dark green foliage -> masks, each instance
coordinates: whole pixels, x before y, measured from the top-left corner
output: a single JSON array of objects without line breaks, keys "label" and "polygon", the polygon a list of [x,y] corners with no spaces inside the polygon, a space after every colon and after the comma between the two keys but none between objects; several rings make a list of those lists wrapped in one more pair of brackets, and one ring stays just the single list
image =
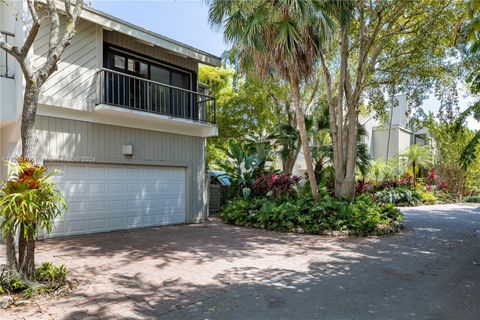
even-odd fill
[{"label": "dark green foliage", "polygon": [[480,195],[475,195],[471,196],[468,196],[464,198],[463,199],[464,202],[475,203],[480,203]]},{"label": "dark green foliage", "polygon": [[390,204],[383,205],[375,203],[369,196],[359,196],[352,202],[346,202],[337,200],[323,191],[320,201],[316,202],[307,196],[300,196],[294,199],[284,200],[278,200],[266,198],[247,199],[237,198],[229,201],[222,212],[221,217],[228,223],[285,232],[301,232],[309,234],[317,234],[329,231],[345,231],[350,234],[363,235],[374,234],[379,225],[395,226],[404,218],[399,210]]},{"label": "dark green foliage", "polygon": [[30,283],[11,272],[4,272],[0,277],[0,295],[9,294],[15,294],[23,292],[32,287]]}]

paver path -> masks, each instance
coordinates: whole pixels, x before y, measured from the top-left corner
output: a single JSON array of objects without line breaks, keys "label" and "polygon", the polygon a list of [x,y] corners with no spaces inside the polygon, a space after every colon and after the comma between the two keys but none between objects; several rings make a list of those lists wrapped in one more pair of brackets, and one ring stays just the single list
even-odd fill
[{"label": "paver path", "polygon": [[64,239],[41,241],[38,246],[38,261],[52,260],[58,263],[65,263],[80,282],[80,287],[69,296],[37,306],[32,305],[0,311],[0,319],[133,319],[137,318],[160,319],[427,319],[480,319],[480,229],[480,208],[475,206],[447,205],[410,208],[405,210],[408,228],[400,234],[383,238],[335,238],[286,234],[229,226],[215,220],[206,225],[174,226]]}]

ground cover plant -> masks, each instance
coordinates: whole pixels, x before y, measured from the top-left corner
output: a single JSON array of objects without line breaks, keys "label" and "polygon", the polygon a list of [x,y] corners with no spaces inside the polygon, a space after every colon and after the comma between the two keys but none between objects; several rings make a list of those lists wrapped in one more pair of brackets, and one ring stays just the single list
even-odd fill
[{"label": "ground cover plant", "polygon": [[[358,235],[387,234],[398,231],[403,217],[399,210],[392,204],[377,203],[371,195],[361,195],[351,200],[338,200],[333,196],[331,191],[324,187],[319,189],[320,201],[314,201],[306,188],[298,185],[298,178],[292,177],[283,178],[284,180],[295,181],[291,183],[282,183],[283,188],[274,192],[260,193],[253,193],[251,197],[239,196],[232,199],[224,206],[221,217],[225,222],[237,225],[259,228],[284,232],[294,232],[310,234],[324,234],[339,231],[343,234]],[[254,182],[255,188],[259,188],[258,184],[263,184],[262,189],[266,189],[272,179],[279,176],[274,173],[271,178],[262,177]]]},{"label": "ground cover plant", "polygon": [[75,281],[71,281],[67,279],[68,271],[64,265],[57,266],[49,262],[45,262],[35,269],[35,276],[30,281],[16,272],[11,270],[3,270],[0,275],[0,296],[6,296],[10,299],[2,299],[2,308],[6,308],[19,302],[24,302],[29,299],[57,295],[61,295],[73,289],[75,285]]}]

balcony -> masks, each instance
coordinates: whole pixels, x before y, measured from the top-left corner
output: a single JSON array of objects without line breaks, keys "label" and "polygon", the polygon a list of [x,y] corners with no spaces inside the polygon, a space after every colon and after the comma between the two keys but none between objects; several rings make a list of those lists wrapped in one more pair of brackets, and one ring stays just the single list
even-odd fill
[{"label": "balcony", "polygon": [[108,69],[102,69],[97,72],[97,97],[96,106],[104,105],[124,108],[130,110],[144,112],[174,118],[183,119],[189,121],[214,124],[216,121],[216,102],[214,98],[204,94],[130,75]]}]

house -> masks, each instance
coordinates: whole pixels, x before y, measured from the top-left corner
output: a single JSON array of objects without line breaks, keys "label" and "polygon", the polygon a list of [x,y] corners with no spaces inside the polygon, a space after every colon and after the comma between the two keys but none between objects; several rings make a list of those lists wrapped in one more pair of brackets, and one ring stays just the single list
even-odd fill
[{"label": "house", "polygon": [[[378,119],[375,112],[368,115],[359,115],[359,124],[364,127],[366,133],[362,140],[367,146],[371,158],[375,160],[381,159],[384,160],[391,159],[405,152],[410,145],[417,144],[422,146],[428,144],[432,147],[433,142],[426,128],[415,130],[409,124],[410,120],[408,110],[406,94],[398,94],[396,97],[398,102],[397,106],[391,110],[388,118],[385,123]],[[303,152],[300,152],[294,167],[292,173],[303,177],[306,173],[306,167]]]},{"label": "house", "polygon": [[379,159],[386,160],[391,159],[405,152],[409,146],[415,144],[423,146],[427,144],[431,145],[433,142],[426,127],[415,130],[410,124],[410,118],[408,110],[407,99],[406,94],[398,94],[396,98],[398,102],[397,106],[390,110],[387,121],[383,123],[377,118],[375,113],[365,116],[359,116],[359,122],[365,129],[366,133],[364,139],[370,154],[371,158],[375,160]]},{"label": "house", "polygon": [[[207,202],[205,156],[206,138],[218,135],[215,120],[216,99],[200,92],[197,77],[199,63],[214,66],[220,65],[220,58],[85,6],[74,39],[64,54],[57,70],[43,87],[40,97],[36,125],[38,140],[38,159],[51,168],[58,168],[64,173],[54,178],[63,191],[69,207],[63,218],[57,220],[51,237],[66,236],[172,224],[201,222],[205,219]],[[20,126],[24,81],[18,65],[0,49],[0,158],[11,159],[21,151]],[[0,6],[0,30],[9,42],[21,44],[26,36],[23,23],[15,19],[17,12],[27,12],[25,1],[1,1]],[[48,49],[49,28],[43,24],[29,58],[32,65],[44,62]],[[2,167],[1,177],[6,178],[6,168]]]}]

